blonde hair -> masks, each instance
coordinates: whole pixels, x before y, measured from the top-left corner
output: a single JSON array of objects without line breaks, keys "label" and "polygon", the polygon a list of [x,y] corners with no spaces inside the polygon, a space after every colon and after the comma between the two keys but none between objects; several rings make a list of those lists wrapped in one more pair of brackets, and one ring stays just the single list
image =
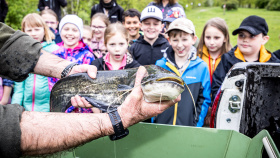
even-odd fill
[{"label": "blonde hair", "polygon": [[128,35],[127,31],[123,25],[119,22],[111,24],[106,28],[104,35],[104,41],[105,47],[108,41],[112,36],[116,35],[116,33],[121,33],[126,40],[127,42],[128,40]]},{"label": "blonde hair", "polygon": [[57,22],[59,21],[58,18],[57,14],[52,10],[50,9],[45,9],[41,11],[40,14],[41,16],[45,14],[49,14],[54,16],[56,18]]},{"label": "blonde hair", "polygon": [[90,26],[86,25],[84,25],[83,28],[83,30],[86,30],[90,32],[91,34],[91,38],[93,38],[93,31]]},{"label": "blonde hair", "polygon": [[205,35],[205,32],[208,26],[211,26],[216,28],[222,32],[225,38],[225,42],[222,46],[221,53],[223,54],[229,51],[232,47],[230,43],[230,41],[228,27],[224,19],[216,17],[217,18],[213,18],[208,21],[207,22],[204,27],[199,43],[197,49],[198,50],[197,52],[199,57],[202,57],[203,51],[203,47],[205,43],[204,39]]},{"label": "blonde hair", "polygon": [[32,14],[27,14],[23,19],[21,25],[21,31],[25,32],[24,31],[26,26],[35,27],[43,27],[44,29],[44,33],[45,33],[44,37],[44,41],[45,39],[47,43],[51,43],[54,38],[55,40],[55,35],[53,33],[45,23],[41,16],[39,14],[35,13],[30,13]]},{"label": "blonde hair", "polygon": [[[172,5],[178,2],[176,1],[178,0],[169,0],[169,4]],[[160,4],[162,1],[163,0],[154,0],[155,3]]]},{"label": "blonde hair", "polygon": [[97,13],[93,15],[91,19],[90,25],[92,25],[92,21],[97,18],[101,20],[105,23],[105,24],[107,28],[110,23],[109,18],[103,13]]}]

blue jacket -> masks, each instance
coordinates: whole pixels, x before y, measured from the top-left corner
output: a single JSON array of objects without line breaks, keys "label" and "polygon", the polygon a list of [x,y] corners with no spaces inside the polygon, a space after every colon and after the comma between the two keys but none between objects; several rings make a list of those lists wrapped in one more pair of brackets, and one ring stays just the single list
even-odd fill
[{"label": "blue jacket", "polygon": [[[12,104],[16,103],[21,105],[24,107],[26,111],[33,111],[48,112],[50,111],[49,100],[50,96],[50,92],[48,82],[48,78],[44,76],[39,75],[30,73],[28,78],[25,80],[21,82],[15,82],[14,93],[12,97]],[[42,42],[43,50],[44,50],[51,53],[59,48],[54,42],[48,44],[47,42]]]},{"label": "blue jacket", "polygon": [[174,52],[172,48],[173,47],[169,47],[164,54],[164,57],[156,62],[156,66],[157,65],[177,74],[184,80],[185,84],[185,89],[181,95],[181,101],[177,103],[173,106],[162,113],[155,118],[155,123],[160,123],[178,125],[194,126],[201,127],[203,126],[204,120],[211,102],[210,94],[211,90],[210,80],[210,76],[207,65],[203,60],[196,56],[196,51],[195,47],[192,47],[188,59],[180,70],[175,62]]}]

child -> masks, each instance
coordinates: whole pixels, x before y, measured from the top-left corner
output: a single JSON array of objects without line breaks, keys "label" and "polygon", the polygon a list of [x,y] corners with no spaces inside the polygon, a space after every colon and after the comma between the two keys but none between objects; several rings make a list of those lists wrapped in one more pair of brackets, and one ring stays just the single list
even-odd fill
[{"label": "child", "polygon": [[253,15],[248,17],[244,19],[240,25],[240,27],[232,32],[233,36],[234,35],[238,34],[237,41],[237,45],[228,52],[222,55],[221,60],[215,71],[213,75],[212,86],[212,100],[213,100],[223,81],[226,75],[230,69],[233,65],[239,62],[279,62],[279,59],[276,58],[275,55],[265,49],[264,45],[268,42],[269,38],[268,34],[268,26],[265,20],[258,16]]},{"label": "child", "polygon": [[155,64],[157,60],[161,59],[166,48],[170,46],[167,40],[160,33],[163,28],[162,19],[162,13],[160,9],[154,6],[150,6],[148,7],[147,7],[142,11],[140,21],[141,19],[141,28],[144,33],[144,37],[140,36],[140,37],[136,42],[132,44],[129,50],[134,58],[138,63],[142,65],[146,65]]},{"label": "child", "polygon": [[143,32],[141,31],[140,30],[141,27],[140,18],[141,15],[139,11],[135,9],[129,9],[123,13],[122,19],[124,27],[126,28],[129,35],[129,43],[130,45],[134,43],[142,34],[143,36]]},{"label": "child", "polygon": [[92,64],[96,66],[98,70],[119,70],[129,68],[139,67],[140,65],[139,63],[134,60],[130,54],[131,53],[127,53],[128,42],[127,31],[121,23],[115,23],[109,25],[105,32],[105,38],[104,42],[108,51],[108,53],[104,57],[93,61]]},{"label": "child", "polygon": [[53,10],[49,9],[44,9],[46,10],[43,10],[40,14],[43,19],[47,25],[51,30],[54,34],[55,36],[55,40],[54,40],[57,44],[61,42],[62,42],[61,38],[57,29],[59,23],[58,18],[56,14]]},{"label": "child", "polygon": [[[12,97],[12,103],[17,103],[21,105],[28,111],[32,111],[49,112],[50,110],[49,102],[50,92],[48,84],[48,79],[47,77],[30,73],[28,78],[21,82],[15,82],[14,93]],[[23,32],[24,32],[42,44],[44,50],[50,52],[57,50],[59,48],[52,39],[54,39],[54,35],[49,29],[40,15],[35,13],[33,13],[25,16],[22,21],[21,26]]]},{"label": "child", "polygon": [[[69,61],[74,62],[78,64],[89,64],[94,60],[94,56],[93,55],[90,51],[89,47],[84,43],[82,39],[83,29],[83,22],[81,18],[80,18],[76,15],[67,15],[62,18],[62,19],[59,26],[59,31],[63,42],[61,44],[60,48],[52,53],[60,57]],[[51,86],[50,88],[54,87],[53,86],[58,80],[57,78],[53,78],[49,77],[49,81]]]},{"label": "child", "polygon": [[196,55],[196,49],[193,45],[196,40],[195,29],[193,23],[189,20],[185,18],[178,18],[171,23],[167,32],[169,36],[171,46],[164,53],[164,57],[156,62],[156,65],[160,66],[166,69],[175,73],[183,79],[185,83],[185,89],[182,94],[181,101],[177,103],[172,107],[168,109],[161,114],[155,117],[155,122],[158,123],[202,127],[204,122],[204,119],[208,110],[208,108],[211,102],[210,93],[210,83],[209,72],[206,63]]},{"label": "child", "polygon": [[11,94],[14,83],[13,81],[6,79],[0,77],[0,105],[7,105],[5,104],[11,103]]},{"label": "child", "polygon": [[104,33],[106,29],[110,23],[109,19],[108,18],[105,14],[101,13],[96,13],[91,19],[91,27],[93,31],[92,43],[90,47],[91,47],[94,54],[96,58],[99,58],[106,54],[106,48],[104,45]]},{"label": "child", "polygon": [[88,45],[86,46],[90,46],[91,44],[93,34],[92,31],[91,27],[87,25],[84,25],[83,28],[83,37],[82,38],[84,43]]},{"label": "child", "polygon": [[124,11],[124,10],[121,6],[117,4],[116,0],[99,0],[99,4],[96,4],[92,7],[91,12],[91,17],[92,17],[97,13],[102,13],[106,15],[106,17],[108,17],[111,23],[113,23],[118,22],[116,21],[122,22],[122,15]]},{"label": "child", "polygon": [[224,53],[228,52],[231,48],[230,40],[229,35],[228,28],[226,23],[224,19],[218,18],[211,18],[205,25],[198,46],[198,55],[201,59],[207,63],[210,74],[210,80],[212,85],[212,78],[213,74],[221,59],[221,57]]}]

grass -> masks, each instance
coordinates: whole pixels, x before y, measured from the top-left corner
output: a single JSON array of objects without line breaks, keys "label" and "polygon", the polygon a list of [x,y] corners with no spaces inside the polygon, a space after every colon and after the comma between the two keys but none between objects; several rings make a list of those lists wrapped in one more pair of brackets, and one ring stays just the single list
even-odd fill
[{"label": "grass", "polygon": [[224,10],[219,7],[215,7],[209,8],[197,8],[190,11],[186,11],[186,14],[187,18],[191,20],[194,24],[196,28],[196,33],[199,38],[201,37],[202,31],[205,24],[208,20],[215,17],[219,17],[225,19],[229,28],[230,35],[230,39],[232,46],[235,46],[237,42],[237,36],[234,36],[231,34],[233,30],[237,29],[241,23],[244,18],[251,15],[256,15],[262,17],[267,21],[269,29],[268,35],[270,38],[268,42],[265,46],[269,51],[273,52],[279,49],[280,49],[280,16],[280,12],[278,11],[268,11],[264,9],[259,9],[239,8],[238,10],[232,11],[226,11],[225,15],[224,16],[223,11]]}]

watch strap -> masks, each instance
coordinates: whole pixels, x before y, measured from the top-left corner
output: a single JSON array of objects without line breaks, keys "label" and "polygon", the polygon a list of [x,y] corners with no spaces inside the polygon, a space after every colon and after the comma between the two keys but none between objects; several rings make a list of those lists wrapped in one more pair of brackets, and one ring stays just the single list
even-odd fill
[{"label": "watch strap", "polygon": [[121,119],[117,110],[117,109],[108,113],[111,121],[112,123],[112,124],[115,134],[109,136],[109,137],[112,141],[120,139],[128,135],[129,134],[129,130],[127,129],[125,130],[122,123]]},{"label": "watch strap", "polygon": [[76,63],[72,63],[70,64],[63,70],[61,74],[61,78],[63,78],[67,76],[74,66],[79,65]]}]

